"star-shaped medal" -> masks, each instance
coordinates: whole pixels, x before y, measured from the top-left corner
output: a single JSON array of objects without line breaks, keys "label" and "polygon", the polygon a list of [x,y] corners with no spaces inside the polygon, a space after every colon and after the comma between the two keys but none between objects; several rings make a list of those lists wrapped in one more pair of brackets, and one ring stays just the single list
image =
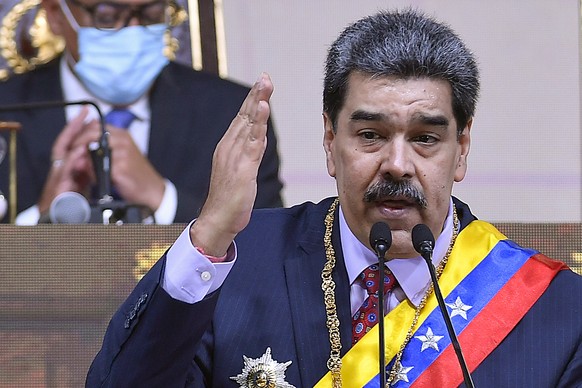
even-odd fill
[{"label": "star-shaped medal", "polygon": [[288,361],[284,363],[279,363],[271,358],[271,350],[268,346],[264,355],[256,359],[249,358],[243,355],[244,366],[242,373],[234,377],[229,378],[236,381],[243,388],[296,388],[292,385],[285,382],[285,371],[292,361]]}]

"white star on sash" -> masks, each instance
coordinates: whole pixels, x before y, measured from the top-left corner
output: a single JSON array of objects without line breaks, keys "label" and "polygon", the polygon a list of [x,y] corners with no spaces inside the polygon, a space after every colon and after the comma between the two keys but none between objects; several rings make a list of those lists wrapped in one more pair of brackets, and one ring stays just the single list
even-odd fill
[{"label": "white star on sash", "polygon": [[429,348],[431,348],[437,351],[438,352],[439,351],[437,342],[443,338],[443,336],[438,336],[433,334],[432,330],[429,326],[428,328],[425,335],[414,336],[416,337],[413,337],[422,341],[421,352]]},{"label": "white star on sash", "polygon": [[467,316],[466,312],[472,308],[472,306],[466,305],[463,303],[460,297],[457,297],[457,298],[454,303],[451,304],[447,303],[446,305],[451,308],[451,318],[456,317],[454,316],[459,315],[462,317],[466,320],[467,320]]},{"label": "white star on sash", "polygon": [[395,384],[400,381],[409,382],[407,375],[408,372],[414,368],[415,367],[403,367],[401,363],[399,361],[396,366],[397,366],[396,375],[394,381],[390,384]]}]

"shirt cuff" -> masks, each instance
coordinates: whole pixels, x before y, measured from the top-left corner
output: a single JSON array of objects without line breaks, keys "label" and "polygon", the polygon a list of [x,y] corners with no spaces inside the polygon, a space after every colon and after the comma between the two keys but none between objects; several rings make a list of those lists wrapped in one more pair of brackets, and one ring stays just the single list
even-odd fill
[{"label": "shirt cuff", "polygon": [[235,263],[237,254],[235,242],[232,243],[227,252],[227,261],[222,263],[213,263],[196,248],[192,243],[190,239],[190,232],[191,222],[180,235],[168,251],[166,258],[166,264],[162,284],[163,289],[173,298],[188,303],[195,303],[201,300],[209,294],[217,290],[223,283]]},{"label": "shirt cuff", "polygon": [[154,215],[156,223],[165,225],[173,223],[176,214],[178,198],[177,197],[177,191],[175,185],[169,180],[165,179],[165,189],[161,204],[155,212]]},{"label": "shirt cuff", "polygon": [[40,213],[38,207],[39,206],[34,205],[18,214],[15,220],[15,225],[26,226],[37,225],[40,217]]}]

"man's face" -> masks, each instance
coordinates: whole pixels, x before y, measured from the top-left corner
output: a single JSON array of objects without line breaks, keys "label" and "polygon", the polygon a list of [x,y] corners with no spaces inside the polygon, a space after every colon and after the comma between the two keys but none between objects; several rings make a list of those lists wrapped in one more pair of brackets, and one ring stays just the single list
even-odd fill
[{"label": "man's face", "polygon": [[[470,144],[470,122],[458,138],[456,121],[453,115],[451,89],[447,81],[424,78],[414,79],[400,79],[393,77],[373,77],[360,73],[354,73],[349,76],[347,94],[342,108],[338,115],[336,133],[330,118],[324,115],[325,130],[324,143],[329,174],[335,178],[341,205],[349,227],[361,242],[368,245],[369,233],[373,224],[379,221],[388,223],[392,231],[393,242],[388,254],[389,258],[401,258],[418,256],[411,243],[411,230],[416,224],[425,223],[437,238],[440,233],[447,214],[453,183],[464,178],[466,170],[466,160]],[[396,188],[397,196],[387,194],[381,190],[370,190],[385,181],[400,183]]]},{"label": "man's face", "polygon": [[[104,23],[113,23],[116,18],[120,18],[121,24],[116,25],[116,29],[128,25],[151,24],[164,22],[165,10],[168,1],[161,0],[65,0],[68,7],[76,23],[82,27],[95,27],[95,22],[100,21]],[[75,60],[79,60],[76,29],[67,18],[64,13],[59,0],[42,0],[51,29],[54,33],[64,37],[67,49]]]}]

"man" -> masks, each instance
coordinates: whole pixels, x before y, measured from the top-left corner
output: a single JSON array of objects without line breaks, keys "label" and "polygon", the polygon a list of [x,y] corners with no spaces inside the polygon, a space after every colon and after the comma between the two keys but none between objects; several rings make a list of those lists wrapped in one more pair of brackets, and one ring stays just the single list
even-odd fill
[{"label": "man", "polygon": [[386,379],[391,386],[455,387],[463,384],[463,378],[434,297],[427,268],[411,243],[411,230],[418,224],[426,224],[437,238],[432,257],[475,387],[570,387],[582,384],[582,279],[559,263],[509,241],[490,224],[475,219],[466,204],[451,196],[452,185],[465,177],[472,121],[479,87],[478,72],[474,57],[450,28],[412,10],[401,12],[381,12],[348,26],[329,49],[324,84],[324,146],[329,174],[335,178],[339,195],[316,204],[307,203],[288,209],[251,210],[256,187],[254,180],[264,146],[272,84],[265,74],[257,81],[215,152],[210,193],[200,215],[137,286],[111,320],[102,347],[88,373],[87,386],[300,387],[378,387],[378,336],[375,315],[361,312],[378,296],[365,290],[376,274],[367,270],[378,262],[368,240],[372,225],[381,220],[390,226],[393,242],[387,254],[385,335],[386,339]]},{"label": "man", "polygon": [[[3,84],[0,93],[0,105],[45,101],[96,101],[107,120],[111,111],[130,111],[130,118],[127,124],[113,123],[107,125],[112,156],[111,176],[114,194],[130,204],[143,206],[152,210],[158,223],[187,222],[200,211],[207,194],[213,151],[249,89],[169,61],[163,56],[164,33],[168,27],[167,0],[42,0],[52,30],[66,39],[66,51],[60,58],[27,74],[13,77]],[[55,197],[62,192],[73,191],[97,198],[95,171],[87,147],[101,137],[101,129],[94,109],[71,106],[66,109],[38,109],[2,114],[0,119],[21,122],[23,129],[18,136],[18,224],[35,224],[41,215],[46,214]],[[279,160],[275,135],[270,125],[268,133],[268,145],[258,177],[257,207],[281,206],[281,183],[278,176]],[[0,186],[8,190],[8,164],[4,163],[0,172]]]}]

